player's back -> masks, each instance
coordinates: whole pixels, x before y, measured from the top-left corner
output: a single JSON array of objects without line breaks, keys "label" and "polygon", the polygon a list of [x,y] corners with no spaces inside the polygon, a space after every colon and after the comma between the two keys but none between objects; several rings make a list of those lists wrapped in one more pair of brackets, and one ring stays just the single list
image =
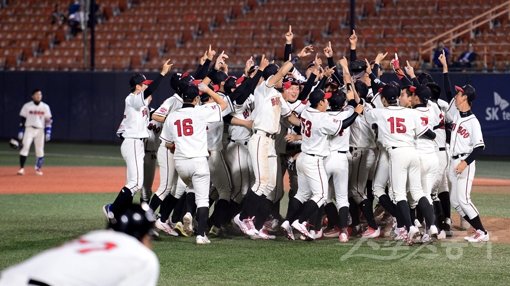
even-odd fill
[{"label": "player's back", "polygon": [[329,155],[329,144],[328,135],[336,136],[341,131],[342,121],[330,116],[325,112],[321,112],[313,108],[309,107],[301,113],[301,131],[302,139],[301,148],[302,152],[309,154],[317,155],[325,157]]},{"label": "player's back", "polygon": [[388,148],[393,147],[415,147],[415,138],[427,130],[426,126],[421,126],[418,113],[415,110],[398,106],[390,106],[386,108],[378,108],[371,110],[365,115],[371,124],[376,124],[378,128],[378,135],[384,147]]},{"label": "player's back", "polygon": [[[427,107],[418,107],[415,109],[419,115],[420,119],[421,126],[428,126],[428,128],[432,130],[436,126],[439,124],[439,116],[437,113],[439,109],[436,110],[431,106]],[[431,153],[436,151],[437,145],[436,141],[425,138],[418,137],[416,140],[416,146],[418,150],[424,153]]]},{"label": "player's back", "polygon": [[0,285],[27,285],[28,278],[53,285],[156,285],[159,274],[159,263],[155,254],[134,237],[111,230],[100,230],[91,232],[75,240],[58,247],[46,251],[20,264],[4,270]]}]

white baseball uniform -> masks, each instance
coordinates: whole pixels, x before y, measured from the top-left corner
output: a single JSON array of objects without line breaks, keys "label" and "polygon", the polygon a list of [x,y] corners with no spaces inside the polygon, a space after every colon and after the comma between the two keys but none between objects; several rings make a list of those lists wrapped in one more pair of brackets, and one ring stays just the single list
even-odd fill
[{"label": "white baseball uniform", "polygon": [[174,158],[175,162],[175,168],[180,177],[187,186],[194,189],[197,208],[205,207],[209,207],[209,194],[210,174],[207,159],[208,155],[207,136],[207,122],[222,122],[222,113],[221,108],[218,104],[208,107],[204,106],[188,107],[184,107],[168,115],[160,138],[165,142],[173,142],[175,146]]},{"label": "white baseball uniform", "polygon": [[[232,190],[231,199],[237,203],[241,203],[244,196],[252,185],[254,180],[252,165],[247,145],[252,133],[252,131],[246,127],[234,125],[229,125],[228,129],[229,137],[229,142],[225,151],[225,157],[231,177],[232,183]],[[252,107],[254,100],[253,95],[250,95],[246,101],[241,105],[235,104],[234,107],[233,117],[244,120],[252,120]]]},{"label": "white baseball uniform", "polygon": [[127,175],[125,187],[127,187],[133,195],[142,188],[144,176],[144,164],[145,148],[144,144],[149,135],[147,127],[149,123],[149,118],[148,99],[144,98],[144,93],[142,90],[139,94],[131,93],[125,98],[125,104],[123,126],[124,131],[122,134],[124,138],[121,147],[121,153],[127,165]]},{"label": "white baseball uniform", "polygon": [[36,157],[44,157],[45,129],[49,123],[51,127],[51,120],[52,116],[50,108],[47,104],[41,101],[37,106],[33,101],[31,101],[24,104],[19,115],[25,118],[25,130],[22,142],[23,146],[20,152],[20,156],[28,156],[32,142],[34,141]]},{"label": "white baseball uniform", "polygon": [[[340,133],[336,136],[329,136],[329,145],[330,155],[325,160],[325,169],[328,177],[329,189],[328,202],[331,202],[331,198],[334,196],[337,208],[338,209],[345,207],[349,207],[348,196],[349,163],[348,157],[350,156],[349,150],[350,126],[340,131]],[[353,106],[346,106],[343,111],[329,111],[328,114],[333,118],[341,122],[353,114],[354,110]]]},{"label": "white baseball uniform", "polygon": [[149,136],[145,144],[144,171],[144,181],[141,195],[144,202],[148,202],[150,200],[152,193],[152,187],[155,175],[156,168],[157,162],[157,152],[161,142],[159,138],[162,128],[163,124],[154,120],[151,120],[147,128],[149,129]]},{"label": "white baseball uniform", "polygon": [[[174,156],[166,146],[164,141],[162,141],[157,152],[157,159],[159,167],[160,177],[160,183],[156,192],[156,195],[163,201],[170,192],[174,196],[178,177],[175,168]],[[182,98],[176,93],[174,95],[166,99],[158,108],[154,113],[155,114],[166,118],[171,113],[181,108],[183,104]],[[162,131],[169,127],[163,124]]]},{"label": "white baseball uniform", "polygon": [[253,125],[254,133],[248,143],[248,147],[256,181],[252,187],[253,192],[260,196],[264,195],[270,200],[274,200],[274,189],[276,185],[277,163],[274,138],[275,134],[279,132],[280,126],[280,116],[286,117],[291,115],[291,109],[280,93],[274,87],[268,85],[270,78],[257,86],[254,92],[254,99],[255,108],[253,112]]},{"label": "white baseball uniform", "polygon": [[[433,140],[418,137],[416,140],[416,149],[419,155],[421,170],[421,183],[423,191],[428,200],[432,205],[432,198],[431,196],[433,187],[437,180],[437,175],[438,161],[437,154],[438,147],[435,141]],[[437,115],[437,111],[434,111],[432,107],[418,107],[414,109],[418,112],[421,121],[421,125],[427,127],[432,130],[434,126],[438,125],[440,119]],[[410,205],[414,206],[418,202],[414,202]]]},{"label": "white baseball uniform", "polygon": [[91,232],[61,246],[43,252],[17,265],[12,266],[1,272],[0,285],[4,286],[21,285],[38,285],[34,281],[54,286],[59,285],[102,285],[117,285],[121,286],[136,285],[157,285],[159,274],[159,262],[157,257],[154,253],[135,238],[126,234],[110,230],[100,230]]},{"label": "white baseball uniform", "polygon": [[[207,123],[207,139],[209,154],[208,161],[211,177],[211,181],[218,192],[219,198],[230,202],[230,200],[232,185],[229,172],[222,152],[223,146],[222,140],[224,129],[224,124],[223,120],[218,122],[213,122]],[[228,107],[222,111],[222,117],[223,117],[231,113],[234,109],[229,97],[222,96]],[[217,108],[217,104],[213,102],[202,105],[206,108],[210,108],[214,109]]]},{"label": "white baseball uniform", "polygon": [[330,155],[329,136],[336,136],[341,132],[342,122],[338,117],[331,116],[325,112],[321,112],[313,108],[309,107],[301,115],[301,132],[302,138],[301,153],[298,157],[296,163],[296,167],[298,175],[298,191],[294,197],[302,203],[312,199],[320,208],[326,201],[328,192],[328,174],[326,173],[324,159]]},{"label": "white baseball uniform", "polygon": [[350,127],[351,132],[350,139],[350,145],[352,148],[352,157],[350,165],[349,184],[349,194],[358,205],[364,200],[367,199],[366,188],[366,184],[371,170],[374,166],[376,161],[376,151],[375,136],[371,126],[365,117],[365,115],[369,110],[373,109],[369,104],[365,104],[363,114],[357,117],[354,122]]},{"label": "white baseball uniform", "polygon": [[471,114],[465,117],[461,117],[459,113],[453,117],[453,124],[450,143],[450,152],[452,156],[450,163],[449,175],[451,183],[451,193],[450,191],[451,204],[461,216],[467,215],[471,220],[480,214],[472,202],[470,196],[476,169],[476,160],[468,165],[461,174],[456,174],[455,169],[459,163],[467,158],[474,148],[481,147],[485,147],[481,127],[479,122],[475,115]]},{"label": "white baseball uniform", "polygon": [[448,151],[446,146],[446,142],[445,115],[448,108],[448,103],[442,99],[438,99],[437,103],[429,102],[431,107],[436,111],[439,118],[440,127],[434,130],[436,134],[436,138],[434,140],[438,147],[437,155],[438,159],[438,166],[437,170],[436,181],[433,186],[432,191],[433,199],[440,193],[445,192],[449,192],[447,175],[448,173],[449,156]]},{"label": "white baseball uniform", "polygon": [[376,124],[378,128],[378,137],[388,152],[390,163],[390,183],[393,189],[393,202],[407,201],[406,188],[407,184],[409,190],[414,201],[418,202],[423,195],[421,184],[420,162],[415,147],[415,138],[420,136],[430,129],[422,125],[420,119],[416,110],[398,106],[390,106],[386,108],[378,108],[368,111],[365,116],[370,124]]}]

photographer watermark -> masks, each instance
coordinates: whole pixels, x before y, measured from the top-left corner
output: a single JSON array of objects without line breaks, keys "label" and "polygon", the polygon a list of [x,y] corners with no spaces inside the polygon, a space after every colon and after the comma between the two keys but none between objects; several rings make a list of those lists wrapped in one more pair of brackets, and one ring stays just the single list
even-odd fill
[{"label": "photographer watermark", "polygon": [[471,247],[478,248],[486,250],[486,260],[492,260],[492,246],[491,242],[481,243],[473,243],[454,241],[439,241],[434,243],[418,244],[411,246],[402,241],[378,241],[370,239],[362,239],[358,240],[348,252],[341,256],[341,262],[353,258],[365,258],[384,261],[399,260],[410,260],[414,258],[427,259],[435,259],[445,255],[450,260],[459,260],[464,254],[464,249]]}]

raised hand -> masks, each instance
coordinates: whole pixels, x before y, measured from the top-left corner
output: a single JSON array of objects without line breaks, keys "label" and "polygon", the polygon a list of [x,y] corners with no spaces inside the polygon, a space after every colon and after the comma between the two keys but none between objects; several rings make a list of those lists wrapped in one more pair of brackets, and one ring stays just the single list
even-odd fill
[{"label": "raised hand", "polygon": [[447,62],[446,57],[444,49],[441,54],[440,54],[438,58],[440,62],[443,66],[447,66]]},{"label": "raised hand", "polygon": [[263,53],[259,66],[259,70],[263,71],[269,64],[269,60],[266,58],[264,54]]},{"label": "raised hand", "polygon": [[372,69],[369,61],[365,58],[365,61],[367,65],[366,72],[367,74],[371,74],[372,73]]},{"label": "raised hand", "polygon": [[200,91],[206,93],[211,89],[203,82],[200,82],[198,85],[199,92]]},{"label": "raised hand", "polygon": [[252,56],[246,61],[245,66],[244,72],[247,76],[249,74],[247,74],[250,68],[254,65],[254,61]]},{"label": "raised hand", "polygon": [[328,44],[323,50],[324,54],[329,58],[333,57],[333,51],[331,46],[331,42],[329,41],[328,40]]},{"label": "raised hand", "polygon": [[332,77],[331,76],[334,72],[336,67],[332,67],[330,68],[328,67],[324,70],[323,75],[324,76],[330,78],[328,77]]},{"label": "raised hand", "polygon": [[376,57],[374,62],[379,65],[380,65],[380,64],[388,54],[388,52],[384,53],[385,54],[381,53],[378,53]]},{"label": "raised hand", "polygon": [[286,40],[286,44],[292,44],[293,36],[291,25],[289,25],[289,29],[287,33],[285,35]]},{"label": "raised hand", "polygon": [[322,64],[322,60],[319,56],[319,53],[316,53],[316,56],[314,60],[315,65],[321,66]]},{"label": "raised hand", "polygon": [[353,30],[351,36],[350,35],[349,40],[351,48],[352,49],[356,49],[357,42],[358,40],[357,36],[355,32],[355,30]]},{"label": "raised hand", "polygon": [[225,59],[228,59],[228,54],[227,56],[223,50],[222,52],[218,57],[215,64],[215,68],[216,70],[220,70],[225,64]]},{"label": "raised hand", "polygon": [[406,61],[406,67],[405,65],[404,69],[408,75],[412,78],[415,78],[416,76],[414,72],[414,69],[409,62],[410,61]]},{"label": "raised hand", "polygon": [[171,59],[167,59],[163,65],[161,71],[161,75],[165,76],[170,70],[172,68],[173,64],[172,62],[171,64]]},{"label": "raised hand", "polygon": [[296,55],[300,58],[306,57],[310,55],[314,50],[313,51],[313,46],[311,45],[307,45],[309,46],[306,46]]},{"label": "raised hand", "polygon": [[348,70],[348,62],[345,56],[343,58],[342,56],[342,60],[341,58],[338,62],[343,68],[347,68]]},{"label": "raised hand", "polygon": [[211,46],[210,44],[208,50],[206,50],[206,55],[208,60],[209,59],[211,62],[216,54],[216,52],[214,49],[213,51]]}]

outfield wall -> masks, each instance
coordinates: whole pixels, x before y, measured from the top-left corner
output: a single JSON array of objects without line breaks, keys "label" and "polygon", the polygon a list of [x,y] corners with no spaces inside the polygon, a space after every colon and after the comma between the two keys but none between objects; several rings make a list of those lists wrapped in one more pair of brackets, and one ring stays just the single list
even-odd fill
[{"label": "outfield wall", "polygon": [[[52,136],[54,140],[76,142],[116,142],[115,132],[122,117],[125,97],[129,92],[128,80],[132,73],[106,72],[0,72],[0,112],[1,116],[0,137],[5,139],[16,135],[19,118],[19,112],[23,104],[30,100],[30,93],[35,87],[43,90],[43,100],[50,105],[54,120],[53,132]],[[474,105],[473,109],[481,123],[487,147],[484,155],[505,156],[510,155],[510,93],[506,84],[510,84],[510,74],[468,73],[451,73],[451,83],[461,85],[469,82],[477,89],[478,97]],[[162,101],[170,94],[169,77],[166,77],[155,94],[151,107],[157,108]],[[442,73],[432,74],[442,87]],[[382,80],[392,80],[392,75],[385,75]],[[148,78],[153,78],[156,73],[147,73]]]}]

